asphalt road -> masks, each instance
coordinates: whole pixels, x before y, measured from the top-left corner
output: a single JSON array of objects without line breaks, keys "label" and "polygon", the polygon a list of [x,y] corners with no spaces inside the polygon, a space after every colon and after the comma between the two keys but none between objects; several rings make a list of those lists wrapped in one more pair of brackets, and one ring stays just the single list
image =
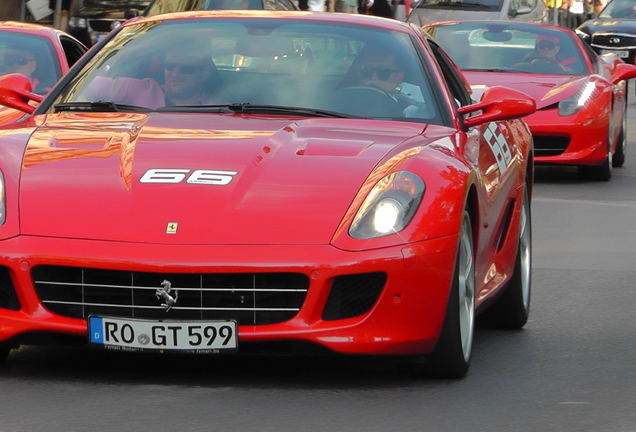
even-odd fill
[{"label": "asphalt road", "polygon": [[538,169],[532,208],[534,237],[532,317],[524,330],[512,332],[478,329],[470,375],[459,381],[414,379],[388,363],[357,358],[326,359],[253,357],[193,357],[137,355],[72,348],[25,347],[11,354],[5,366],[0,367],[0,432],[70,431],[257,431],[261,432],[362,431],[489,431],[627,432],[636,430],[636,314],[636,105],[630,104],[629,145],[626,166],[617,170],[609,183],[582,182],[573,169]]}]

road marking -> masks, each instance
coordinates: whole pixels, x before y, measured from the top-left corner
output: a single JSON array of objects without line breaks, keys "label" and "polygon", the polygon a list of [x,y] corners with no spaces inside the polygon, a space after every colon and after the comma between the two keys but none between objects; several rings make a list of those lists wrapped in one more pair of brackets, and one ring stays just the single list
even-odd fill
[{"label": "road marking", "polygon": [[615,201],[577,200],[550,198],[537,197],[533,197],[531,201],[536,202],[557,203],[555,202],[564,203],[580,204],[589,205],[608,206],[615,207],[623,207],[636,208],[636,201]]}]

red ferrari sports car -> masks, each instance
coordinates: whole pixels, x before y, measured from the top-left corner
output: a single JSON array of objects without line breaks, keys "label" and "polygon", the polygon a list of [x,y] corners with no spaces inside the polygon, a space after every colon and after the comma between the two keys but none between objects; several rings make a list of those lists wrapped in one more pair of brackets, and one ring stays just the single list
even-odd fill
[{"label": "red ferrari sports car", "polygon": [[625,162],[627,101],[626,94],[626,79],[636,77],[636,66],[626,64],[614,54],[598,56],[569,29],[541,24],[493,21],[462,21],[439,23],[424,27],[425,31],[440,43],[462,71],[476,92],[493,85],[509,86],[533,97],[537,102],[537,112],[526,118],[534,137],[535,163],[576,165],[584,178],[608,181],[611,177],[612,167],[621,167]]},{"label": "red ferrari sports car", "polygon": [[[19,73],[26,76],[30,79],[34,94],[45,95],[67,70],[86,52],[87,48],[74,38],[60,31],[41,25],[7,21],[0,23],[0,76],[12,73]],[[24,112],[4,107],[0,109],[0,125],[6,125],[17,121],[24,116]]]},{"label": "red ferrari sports car", "polygon": [[528,318],[530,295],[530,205],[533,165],[530,130],[521,118],[535,111],[535,101],[516,90],[493,86],[473,103],[464,78],[436,43],[415,28],[394,20],[345,14],[253,11],[216,11],[155,16],[122,25],[78,63],[35,109],[28,79],[20,75],[5,76],[0,84],[0,102],[31,114],[22,123],[0,131],[0,166],[3,181],[0,268],[0,348],[4,357],[19,344],[66,341],[70,335],[102,349],[178,351],[192,353],[254,352],[312,346],[332,353],[398,355],[441,377],[462,377],[469,367],[476,314],[506,328],[521,328]]}]

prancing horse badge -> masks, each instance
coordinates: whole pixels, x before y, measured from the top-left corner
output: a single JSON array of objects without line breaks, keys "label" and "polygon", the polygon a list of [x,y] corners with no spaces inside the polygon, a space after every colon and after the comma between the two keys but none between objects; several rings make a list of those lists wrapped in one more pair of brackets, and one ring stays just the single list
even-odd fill
[{"label": "prancing horse badge", "polygon": [[167,224],[166,233],[169,234],[175,234],[177,233],[178,223],[174,222],[170,222]]}]

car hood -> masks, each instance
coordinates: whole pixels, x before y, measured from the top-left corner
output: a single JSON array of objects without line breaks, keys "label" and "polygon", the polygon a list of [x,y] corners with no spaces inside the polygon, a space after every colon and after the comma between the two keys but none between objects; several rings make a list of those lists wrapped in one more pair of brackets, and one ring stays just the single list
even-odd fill
[{"label": "car hood", "polygon": [[45,116],[28,141],[22,164],[20,184],[20,232],[26,235],[171,244],[322,244],[329,242],[360,187],[379,162],[406,140],[423,133],[424,126],[416,123],[333,119],[310,119],[212,114],[63,113]]},{"label": "car hood", "polygon": [[587,77],[567,75],[548,75],[524,74],[520,78],[520,74],[488,72],[475,72],[465,71],[463,72],[471,86],[473,93],[472,98],[478,100],[483,92],[489,87],[498,85],[509,87],[522,92],[536,100],[538,110],[572,96],[577,92],[583,82],[587,81]]},{"label": "car hood", "polygon": [[636,20],[630,19],[593,19],[585,22],[580,28],[582,30],[587,30],[587,33],[606,32],[624,32],[630,34],[636,33]]},{"label": "car hood", "polygon": [[477,20],[503,20],[508,19],[502,11],[481,11],[473,9],[463,10],[457,8],[449,9],[427,8],[419,8],[413,10],[406,21],[411,22],[419,26],[434,23],[448,21]]}]

